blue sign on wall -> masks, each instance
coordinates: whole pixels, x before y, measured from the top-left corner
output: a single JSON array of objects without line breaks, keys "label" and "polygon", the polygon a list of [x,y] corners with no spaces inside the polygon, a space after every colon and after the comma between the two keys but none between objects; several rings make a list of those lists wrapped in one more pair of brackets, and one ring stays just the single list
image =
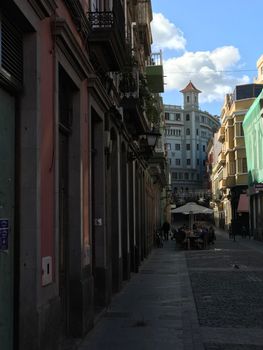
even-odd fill
[{"label": "blue sign on wall", "polygon": [[0,219],[0,250],[8,250],[8,236],[9,230],[8,219]]}]

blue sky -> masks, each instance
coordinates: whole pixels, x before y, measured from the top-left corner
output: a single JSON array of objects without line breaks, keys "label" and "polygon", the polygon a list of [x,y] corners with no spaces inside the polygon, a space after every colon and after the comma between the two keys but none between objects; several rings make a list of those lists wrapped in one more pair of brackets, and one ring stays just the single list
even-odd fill
[{"label": "blue sky", "polygon": [[152,24],[153,44],[152,51],[155,52],[162,48],[165,80],[167,84],[163,95],[164,103],[182,105],[182,95],[178,92],[191,80],[197,88],[201,90],[200,99],[200,108],[212,114],[220,114],[225,94],[232,91],[236,85],[252,82],[257,75],[256,62],[263,53],[262,28],[263,0],[221,0],[220,2],[204,0],[190,0],[186,1],[166,0],[152,0],[152,6],[154,17]]}]

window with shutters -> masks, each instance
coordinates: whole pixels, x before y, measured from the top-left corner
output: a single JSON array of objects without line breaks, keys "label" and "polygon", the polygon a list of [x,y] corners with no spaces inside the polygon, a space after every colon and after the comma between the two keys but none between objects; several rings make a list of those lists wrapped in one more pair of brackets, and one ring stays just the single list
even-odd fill
[{"label": "window with shutters", "polygon": [[17,28],[14,23],[11,23],[5,16],[1,15],[0,20],[0,72],[1,78],[15,86],[22,84],[23,80],[23,35],[22,31]]}]

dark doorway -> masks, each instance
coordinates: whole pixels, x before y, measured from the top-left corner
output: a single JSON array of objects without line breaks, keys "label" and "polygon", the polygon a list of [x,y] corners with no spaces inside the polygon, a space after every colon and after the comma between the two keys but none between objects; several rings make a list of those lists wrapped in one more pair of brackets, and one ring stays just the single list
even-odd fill
[{"label": "dark doorway", "polygon": [[0,239],[0,279],[1,283],[0,292],[0,330],[1,348],[6,349],[13,349],[13,344],[14,336],[13,332],[14,312],[14,280],[14,266],[15,222],[14,218],[15,196],[14,189],[15,177],[15,98],[0,88],[0,177],[0,226],[1,230]]},{"label": "dark doorway", "polygon": [[106,224],[104,223],[105,215],[105,190],[104,143],[104,130],[103,121],[99,116],[97,112],[92,107],[91,112],[91,181],[92,189],[91,193],[92,207],[92,273],[94,280],[94,292],[95,312],[97,313],[104,307],[108,299],[107,294],[108,294],[107,275],[106,239],[105,230]]},{"label": "dark doorway", "polygon": [[117,135],[114,130],[111,130],[112,151],[111,156],[111,210],[111,253],[112,275],[112,289],[113,293],[118,292],[121,286],[122,272],[122,267],[120,261],[120,250],[119,227],[119,194],[118,183],[119,179],[118,172],[118,146]]},{"label": "dark doorway", "polygon": [[121,153],[121,227],[122,233],[121,231],[122,241],[122,262],[123,276],[123,280],[127,280],[129,278],[130,270],[130,260],[129,252],[128,229],[128,224],[127,219],[128,221],[127,208],[127,198],[128,194],[127,185],[127,152],[124,144],[122,144]]},{"label": "dark doorway", "polygon": [[60,66],[59,73],[59,172],[58,176],[59,182],[59,293],[61,301],[62,319],[62,333],[66,335],[69,333],[69,260],[70,256],[69,245],[69,161],[70,139],[72,134],[73,112],[73,103],[75,88],[72,82],[64,70]]}]

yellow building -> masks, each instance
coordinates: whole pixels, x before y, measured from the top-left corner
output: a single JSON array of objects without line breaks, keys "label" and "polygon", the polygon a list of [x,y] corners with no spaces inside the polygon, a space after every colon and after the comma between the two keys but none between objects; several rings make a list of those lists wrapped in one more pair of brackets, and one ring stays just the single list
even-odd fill
[{"label": "yellow building", "polygon": [[[248,180],[245,143],[242,123],[246,113],[263,88],[263,84],[258,83],[261,81],[259,76],[256,83],[236,86],[234,93],[226,95],[223,107],[221,113],[221,126],[218,133],[218,139],[222,144],[217,160],[213,168],[212,177],[213,175],[213,190],[214,200],[217,205],[217,209],[224,221],[222,226],[229,227],[231,221],[234,228],[238,234],[238,227],[244,225],[248,227],[249,216],[248,207],[244,205],[241,207],[239,201],[241,194],[246,194],[247,190]],[[263,57],[262,55],[258,68],[263,74]]]}]

